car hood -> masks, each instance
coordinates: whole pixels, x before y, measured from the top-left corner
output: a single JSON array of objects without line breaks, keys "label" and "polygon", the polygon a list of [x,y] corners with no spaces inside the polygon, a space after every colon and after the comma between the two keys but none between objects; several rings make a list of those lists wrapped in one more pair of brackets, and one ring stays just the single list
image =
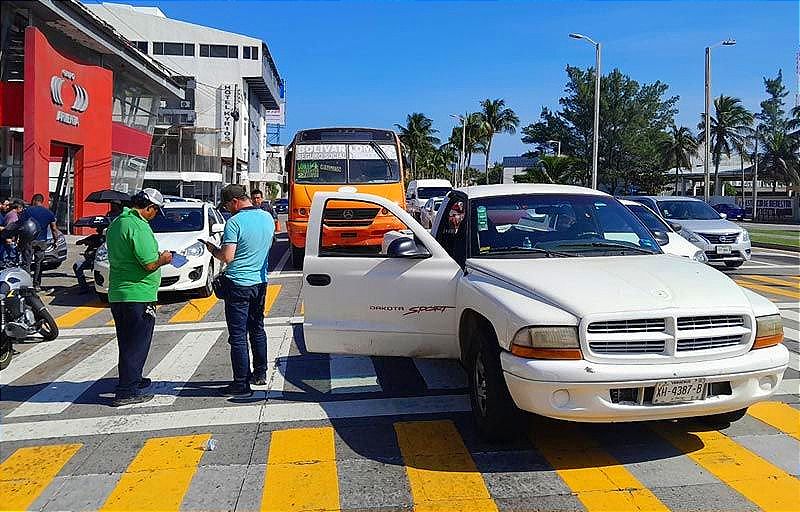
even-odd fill
[{"label": "car hood", "polygon": [[719,271],[700,263],[666,254],[656,255],[566,258],[511,259],[469,259],[468,267],[520,288],[578,317],[597,314],[643,311],[673,308],[688,309],[720,309],[728,307],[752,308],[740,286]]},{"label": "car hood", "polygon": [[208,239],[206,232],[202,231],[196,231],[192,232],[176,232],[154,233],[160,251],[180,251],[195,243],[201,238]]},{"label": "car hood", "polygon": [[704,220],[695,220],[691,219],[685,220],[673,220],[689,230],[698,233],[725,233],[738,232],[742,231],[742,228],[736,224],[725,219]]}]

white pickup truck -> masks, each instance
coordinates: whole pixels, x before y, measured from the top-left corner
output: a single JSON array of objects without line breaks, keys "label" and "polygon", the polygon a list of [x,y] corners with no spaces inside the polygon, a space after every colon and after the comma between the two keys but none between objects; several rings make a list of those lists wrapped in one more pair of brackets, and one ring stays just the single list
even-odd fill
[{"label": "white pickup truck", "polygon": [[[317,193],[311,211],[304,264],[305,344],[311,352],[460,359],[468,374],[473,413],[480,431],[490,439],[510,436],[521,410],[549,417],[584,422],[620,422],[703,416],[716,422],[734,421],[744,415],[748,406],[775,393],[789,362],[777,306],[759,295],[739,287],[724,274],[701,263],[663,253],[645,226],[614,198],[602,192],[571,186],[517,184],[470,187],[449,192],[429,233],[396,204],[378,196],[354,193]],[[390,241],[372,252],[328,244],[325,235],[332,228],[323,224],[325,209],[338,208],[370,208],[378,215],[395,215],[414,235],[389,233]]]}]

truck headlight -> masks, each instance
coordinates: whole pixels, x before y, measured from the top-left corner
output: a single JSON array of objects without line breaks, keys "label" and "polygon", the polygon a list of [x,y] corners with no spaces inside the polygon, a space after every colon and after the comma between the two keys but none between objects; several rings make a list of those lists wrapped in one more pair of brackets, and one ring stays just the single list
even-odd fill
[{"label": "truck headlight", "polygon": [[95,261],[98,262],[103,262],[108,261],[108,251],[107,246],[108,245],[104,244],[97,249],[95,256]]},{"label": "truck headlight", "polygon": [[201,256],[205,251],[205,244],[198,241],[181,251],[180,254],[189,257],[194,257]]},{"label": "truck headlight", "polygon": [[577,328],[573,326],[550,326],[546,327],[527,327],[520,330],[515,335],[511,345],[511,353],[520,357],[540,359],[582,359],[579,342]]},{"label": "truck headlight", "polygon": [[784,336],[783,331],[783,324],[780,314],[775,314],[760,317],[756,317],[756,338],[752,348],[755,349],[769,347],[780,344],[783,340]]},{"label": "truck headlight", "polygon": [[749,242],[750,240],[750,236],[748,231],[747,230],[743,230],[740,236],[740,241],[743,242]]},{"label": "truck headlight", "polygon": [[697,261],[703,263],[707,263],[708,259],[704,251],[700,250],[697,250],[692,257],[692,260]]}]

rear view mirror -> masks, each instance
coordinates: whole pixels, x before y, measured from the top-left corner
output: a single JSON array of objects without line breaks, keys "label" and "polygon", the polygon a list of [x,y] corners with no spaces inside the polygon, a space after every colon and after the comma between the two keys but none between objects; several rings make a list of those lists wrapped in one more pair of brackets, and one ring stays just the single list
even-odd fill
[{"label": "rear view mirror", "polygon": [[669,226],[676,232],[680,232],[683,228],[681,224],[676,222],[668,222]]},{"label": "rear view mirror", "polygon": [[422,259],[427,258],[431,256],[430,252],[423,246],[417,244],[413,238],[405,237],[394,239],[387,248],[387,256],[391,258],[399,258]]},{"label": "rear view mirror", "polygon": [[652,232],[653,236],[660,246],[664,246],[668,244],[669,242],[669,238],[667,233],[663,231],[654,231]]}]

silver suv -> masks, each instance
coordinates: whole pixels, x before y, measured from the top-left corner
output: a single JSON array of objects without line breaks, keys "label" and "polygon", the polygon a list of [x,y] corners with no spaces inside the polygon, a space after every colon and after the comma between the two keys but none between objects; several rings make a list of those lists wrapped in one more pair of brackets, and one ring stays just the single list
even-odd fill
[{"label": "silver suv", "polygon": [[725,214],[720,214],[704,201],[692,197],[660,196],[633,196],[627,198],[644,204],[654,210],[675,228],[679,225],[684,229],[677,230],[688,240],[704,251],[710,264],[721,263],[730,268],[736,268],[751,259],[751,241],[747,230],[732,222],[727,220]]}]

